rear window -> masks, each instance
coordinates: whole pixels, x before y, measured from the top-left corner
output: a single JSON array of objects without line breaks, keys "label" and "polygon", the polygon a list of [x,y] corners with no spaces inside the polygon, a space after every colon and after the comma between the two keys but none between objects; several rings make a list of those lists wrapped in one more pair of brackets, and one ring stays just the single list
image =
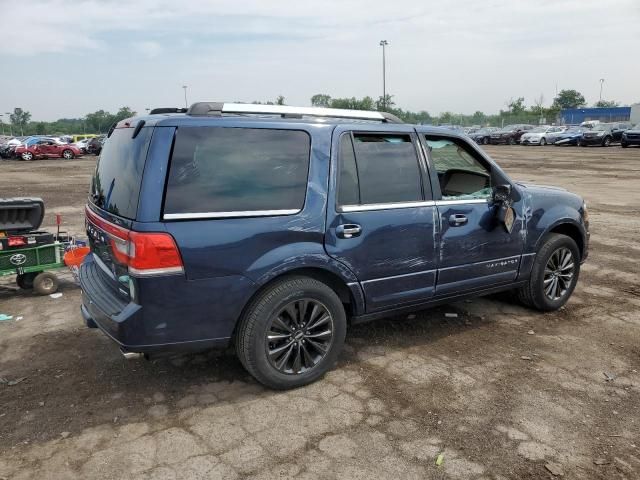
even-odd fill
[{"label": "rear window", "polygon": [[145,162],[153,128],[147,127],[141,129],[136,138],[132,140],[133,128],[127,128],[115,129],[112,134],[106,141],[102,150],[91,185],[90,201],[97,206],[111,213],[130,219],[136,219],[139,194]]},{"label": "rear window", "polygon": [[310,151],[310,137],[306,132],[291,130],[211,127],[186,127],[178,129],[174,146],[165,198],[164,215],[217,213],[245,215],[255,212],[280,211],[275,213],[293,213],[302,209],[306,191]]}]

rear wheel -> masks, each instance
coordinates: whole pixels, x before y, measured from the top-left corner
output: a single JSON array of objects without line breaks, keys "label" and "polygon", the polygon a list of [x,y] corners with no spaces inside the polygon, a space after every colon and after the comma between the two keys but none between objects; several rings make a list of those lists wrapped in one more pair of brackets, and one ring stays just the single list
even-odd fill
[{"label": "rear wheel", "polygon": [[290,277],[276,283],[263,292],[251,303],[240,322],[236,338],[237,355],[248,372],[264,385],[276,389],[291,389],[310,383],[321,377],[335,362],[342,348],[346,332],[346,317],[342,303],[334,291],[322,282],[306,277]]},{"label": "rear wheel", "polygon": [[543,137],[540,142],[541,147],[542,146],[546,146],[547,144],[547,142],[545,138]]},{"label": "rear wheel", "polygon": [[64,150],[62,154],[62,157],[66,159],[73,159],[75,155],[74,155],[73,151],[66,149],[68,150]]},{"label": "rear wheel", "polygon": [[623,148],[628,148],[629,144],[628,146],[628,143],[624,142],[621,142],[622,149]]},{"label": "rear wheel", "polygon": [[516,140],[512,137],[511,136],[508,140],[508,144],[510,145],[514,145],[516,144]]},{"label": "rear wheel", "polygon": [[490,142],[488,137],[484,137],[482,141],[482,142],[484,145],[488,145]]},{"label": "rear wheel", "polygon": [[536,257],[528,283],[518,290],[518,296],[521,302],[527,306],[543,311],[550,311],[559,309],[568,301],[576,285],[580,269],[580,253],[575,241],[568,236],[554,233],[548,236],[537,253]]},{"label": "rear wheel", "polygon": [[48,295],[56,292],[58,288],[59,284],[58,279],[56,275],[50,272],[40,272],[35,278],[33,282],[33,288],[35,292],[41,295]]},{"label": "rear wheel", "polygon": [[34,159],[34,156],[32,152],[26,151],[21,154],[21,158],[25,161],[30,161]]}]

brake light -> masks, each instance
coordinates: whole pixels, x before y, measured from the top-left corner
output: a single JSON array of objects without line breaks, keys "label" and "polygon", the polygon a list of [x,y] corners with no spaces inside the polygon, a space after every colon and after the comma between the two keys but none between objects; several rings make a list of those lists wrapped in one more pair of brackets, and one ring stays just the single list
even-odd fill
[{"label": "brake light", "polygon": [[11,247],[22,246],[27,245],[27,241],[26,241],[25,237],[17,236],[10,236],[8,239],[8,246]]},{"label": "brake light", "polygon": [[170,234],[162,232],[138,232],[126,229],[106,221],[90,211],[87,206],[86,211],[87,220],[95,225],[108,235],[114,257],[120,263],[128,266],[129,273],[134,276],[148,276],[168,274],[183,273],[183,263],[178,249],[173,238]]}]

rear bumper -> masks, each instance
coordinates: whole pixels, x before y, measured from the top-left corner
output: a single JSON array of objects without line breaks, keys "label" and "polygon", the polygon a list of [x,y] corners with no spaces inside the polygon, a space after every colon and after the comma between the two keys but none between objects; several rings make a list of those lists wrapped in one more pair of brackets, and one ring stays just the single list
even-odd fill
[{"label": "rear bumper", "polygon": [[211,348],[223,348],[228,345],[241,310],[255,290],[254,284],[244,277],[231,276],[197,281],[189,281],[182,275],[175,275],[134,280],[137,292],[136,302],[126,299],[105,280],[92,258],[89,254],[80,268],[80,283],[82,290],[82,301],[81,312],[87,326],[93,328],[97,327],[116,343],[125,352],[151,353],[172,350],[199,350]]}]

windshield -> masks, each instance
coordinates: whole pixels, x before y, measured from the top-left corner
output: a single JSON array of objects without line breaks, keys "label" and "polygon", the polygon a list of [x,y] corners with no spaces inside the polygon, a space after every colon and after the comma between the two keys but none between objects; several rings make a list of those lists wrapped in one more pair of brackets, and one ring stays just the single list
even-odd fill
[{"label": "windshield", "polygon": [[594,126],[593,126],[592,130],[595,131],[604,131],[608,129],[607,125],[599,124]]},{"label": "windshield", "polygon": [[571,134],[576,133],[582,133],[583,131],[583,129],[578,127],[572,127],[568,129],[563,133]]},{"label": "windshield", "polygon": [[537,127],[530,130],[529,133],[545,133],[548,129],[548,127]]}]

